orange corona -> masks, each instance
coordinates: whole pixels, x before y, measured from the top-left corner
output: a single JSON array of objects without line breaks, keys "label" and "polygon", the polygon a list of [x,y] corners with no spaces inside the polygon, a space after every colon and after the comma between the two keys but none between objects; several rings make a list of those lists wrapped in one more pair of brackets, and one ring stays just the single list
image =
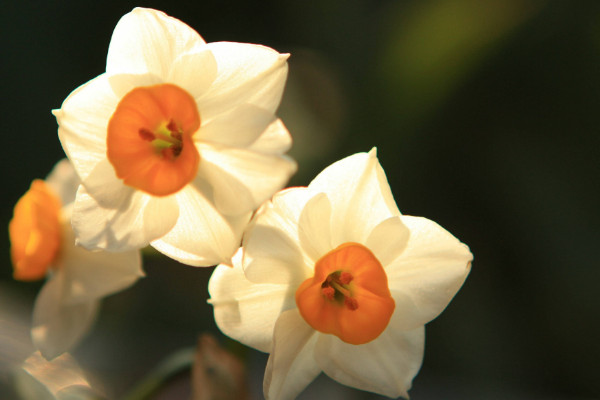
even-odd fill
[{"label": "orange corona", "polygon": [[9,232],[11,243],[11,256],[14,269],[14,279],[29,281],[44,278],[48,269],[55,261],[58,255],[61,242],[61,223],[60,219],[61,207],[60,201],[47,184],[41,180],[35,180],[28,191],[17,202],[14,209],[14,215],[9,224]]},{"label": "orange corona", "polygon": [[161,84],[152,86],[134,88],[121,99],[109,122],[107,130],[107,156],[114,168],[117,176],[126,184],[155,196],[166,196],[177,192],[193,180],[197,172],[200,158],[193,141],[193,136],[200,126],[200,117],[195,100],[188,92],[173,84]]},{"label": "orange corona", "polygon": [[300,285],[296,292],[296,302],[302,316],[310,326],[321,332],[335,335],[345,342],[352,344],[364,344],[377,338],[386,328],[395,308],[395,303],[390,293],[386,274],[381,264],[370,250],[361,244],[351,242],[342,244],[319,259],[315,265],[315,274]]}]

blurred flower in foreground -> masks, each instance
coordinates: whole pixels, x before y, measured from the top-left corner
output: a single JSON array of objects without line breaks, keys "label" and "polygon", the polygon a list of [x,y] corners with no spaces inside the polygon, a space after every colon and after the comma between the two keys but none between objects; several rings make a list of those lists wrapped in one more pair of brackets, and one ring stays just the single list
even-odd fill
[{"label": "blurred flower in foreground", "polygon": [[47,399],[68,400],[98,400],[103,398],[89,383],[76,361],[67,353],[63,354],[51,361],[47,361],[39,352],[35,352],[28,358],[24,362],[20,371],[17,371],[15,377],[17,389],[21,398],[29,400],[43,400]]},{"label": "blurred flower in foreground", "polygon": [[243,247],[234,257],[234,269],[221,264],[215,270],[208,285],[217,323],[224,333],[245,344],[270,353],[264,380],[264,395],[270,399],[294,399],[321,371],[342,384],[392,397],[405,396],[422,363],[424,347],[424,324],[439,315],[459,289],[469,272],[472,256],[467,247],[437,224],[424,218],[400,215],[374,149],[369,153],[359,153],[334,163],[317,176],[307,188],[294,188],[282,191],[260,208],[247,231]]},{"label": "blurred flower in foreground", "polygon": [[260,45],[224,42],[206,44],[198,33],[180,21],[156,10],[138,8],[121,18],[114,31],[108,51],[106,72],[75,90],[54,113],[59,123],[59,139],[83,182],[75,201],[73,225],[78,243],[88,248],[119,251],[151,245],[168,256],[189,265],[206,266],[229,261],[240,243],[242,233],[254,210],[283,186],[296,169],[295,162],[283,155],[291,145],[289,133],[274,113],[279,104],[287,75],[287,56]]},{"label": "blurred flower in foreground", "polygon": [[48,280],[39,293],[34,306],[32,336],[35,347],[40,350],[44,357],[51,359],[72,348],[89,329],[97,313],[100,298],[127,288],[144,275],[141,266],[141,259],[138,251],[130,251],[121,253],[91,252],[76,246],[70,222],[74,196],[79,184],[78,178],[67,159],[58,163],[46,180],[34,180],[28,192],[16,203],[13,217],[9,225],[14,276],[18,280],[38,280],[47,276]]}]

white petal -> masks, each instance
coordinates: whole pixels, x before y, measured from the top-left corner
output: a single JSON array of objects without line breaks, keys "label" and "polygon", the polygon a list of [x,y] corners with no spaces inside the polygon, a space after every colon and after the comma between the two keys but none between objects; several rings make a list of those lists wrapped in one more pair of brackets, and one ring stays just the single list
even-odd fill
[{"label": "white petal", "polygon": [[257,284],[250,282],[245,276],[241,264],[242,253],[240,249],[233,258],[233,267],[222,265],[216,267],[210,279],[208,288],[211,297],[209,301],[214,307],[215,320],[220,330],[232,338],[246,345],[268,353],[271,349],[275,323],[281,312],[295,307],[295,294],[287,285],[273,284]]},{"label": "white petal", "polygon": [[119,253],[111,253],[102,251],[92,252],[74,245],[75,241],[70,225],[63,232],[63,245],[61,249],[61,267],[64,271],[65,281],[63,302],[70,304],[89,302],[120,291],[130,286],[144,275],[141,265],[141,258],[138,250]]},{"label": "white petal", "polygon": [[101,398],[98,392],[92,389],[83,372],[77,363],[70,354],[65,353],[49,361],[42,356],[38,350],[23,362],[22,369],[25,373],[21,374],[20,372],[15,376],[17,389],[21,398],[30,400],[51,399],[59,400],[76,399],[90,399]]},{"label": "white petal", "polygon": [[263,385],[263,389],[266,399],[279,400],[293,399],[318,376],[321,370],[315,361],[314,350],[317,339],[320,335],[303,320],[296,308],[282,313],[275,326],[272,352],[268,360]]},{"label": "white petal", "polygon": [[365,243],[366,247],[370,249],[384,267],[397,258],[403,251],[406,247],[409,239],[410,233],[409,229],[403,224],[401,217],[391,217],[383,221],[372,230]]},{"label": "white petal", "polygon": [[328,252],[333,249],[331,242],[331,204],[325,193],[319,193],[307,202],[300,216],[298,229],[301,246],[303,250],[311,259],[315,263],[324,255]]},{"label": "white petal", "polygon": [[200,46],[205,43],[197,32],[179,20],[156,10],[137,8],[122,17],[116,26],[111,39],[107,59],[107,73],[111,75],[124,73],[133,74],[140,74],[151,73],[160,77],[166,78],[169,74],[172,63],[179,55]]},{"label": "white petal", "polygon": [[332,244],[336,246],[345,242],[352,242],[365,243],[369,234],[380,223],[386,219],[400,214],[394,200],[384,172],[377,159],[375,149],[368,153],[359,153],[341,160],[331,165],[324,170],[310,183],[309,188],[315,191],[327,193],[332,205]]},{"label": "white petal", "polygon": [[114,112],[119,100],[114,93],[104,73],[76,89],[64,101],[60,110],[54,110],[53,113],[56,117],[59,125],[58,134],[63,148],[81,179],[85,180],[99,161],[106,159],[106,134],[108,121]]},{"label": "white petal", "polygon": [[267,155],[243,149],[231,148],[214,148],[208,145],[199,145],[201,161],[198,175],[204,178],[211,184],[217,209],[224,214],[233,216],[253,211],[277,191],[282,188],[296,170],[296,162],[284,156]]},{"label": "white petal", "polygon": [[469,272],[472,255],[467,246],[461,243],[452,235],[434,222],[421,217],[402,216],[402,220],[410,231],[410,236],[407,246],[402,255],[386,268],[389,286],[396,303],[396,310],[402,310],[393,314],[392,318],[396,324],[404,329],[411,329],[429,322],[442,312],[460,288]]},{"label": "white petal", "polygon": [[347,386],[384,395],[392,398],[403,397],[408,398],[408,391],[421,366],[424,350],[424,327],[409,331],[402,331],[388,327],[377,339],[362,345],[354,345],[346,343],[332,335],[320,335],[315,347],[315,358],[322,371],[333,379]]},{"label": "white petal", "polygon": [[78,244],[83,246],[90,250],[102,249],[116,252],[137,249],[146,246],[149,242],[162,236],[174,226],[180,213],[175,196],[161,197],[153,197],[136,190],[127,190],[115,196],[113,204],[104,204],[98,201],[87,192],[86,188],[82,185],[78,190],[72,217],[72,224]]},{"label": "white petal", "polygon": [[277,119],[267,127],[267,128],[262,134],[248,149],[267,154],[277,154],[281,155],[287,152],[291,148],[292,140],[290,133],[280,119]]},{"label": "white petal", "polygon": [[56,164],[51,172],[45,180],[46,183],[51,186],[60,199],[63,206],[67,206],[75,200],[75,195],[79,185],[80,181],[72,165],[68,159],[63,159]]},{"label": "white petal", "polygon": [[118,98],[121,99],[132,90],[137,87],[150,86],[164,83],[164,78],[159,77],[150,73],[144,74],[122,74],[110,75],[108,78],[109,83],[113,91]]},{"label": "white petal", "polygon": [[117,208],[124,200],[122,199],[132,195],[135,189],[129,186],[125,185],[121,179],[117,178],[115,171],[111,163],[105,158],[97,163],[82,183],[87,193],[104,208]]},{"label": "white petal", "polygon": [[217,66],[216,61],[211,51],[204,46],[202,46],[193,51],[182,54],[174,60],[166,80],[183,88],[195,98],[202,96],[214,81],[217,75]]},{"label": "white petal", "polygon": [[249,280],[259,283],[270,283],[287,284],[291,287],[296,287],[313,274],[314,263],[301,251],[298,234],[298,222],[302,209],[312,194],[305,188],[292,188],[277,193],[271,201],[265,203],[257,212],[255,217],[248,228],[244,237],[244,247],[245,251],[243,264],[245,273]]},{"label": "white petal", "polygon": [[33,313],[33,327],[31,333],[33,342],[45,358],[51,359],[74,347],[88,331],[94,321],[99,305],[99,301],[93,301],[75,304],[67,304],[63,303],[64,279],[60,272],[44,285],[36,300]]},{"label": "white petal", "polygon": [[240,245],[243,230],[250,218],[250,213],[244,214],[234,218],[226,218],[216,210],[214,204],[206,198],[204,193],[208,193],[209,189],[202,190],[198,187],[202,182],[198,182],[187,186],[175,195],[179,206],[179,218],[175,226],[166,235],[151,243],[154,248],[173,259],[192,266],[210,266],[222,263],[229,264],[234,253]]},{"label": "white petal", "polygon": [[201,129],[194,135],[194,140],[198,142],[206,142],[233,147],[245,148],[252,144],[269,126],[276,118],[273,113],[258,107],[251,104],[242,104],[220,115],[201,127]]},{"label": "white petal", "polygon": [[253,44],[226,42],[208,43],[208,45],[217,60],[218,76],[204,97],[198,99],[202,117],[210,119],[240,104],[247,103],[253,104],[274,113],[280,102],[287,75],[287,55],[280,54],[270,48]]}]

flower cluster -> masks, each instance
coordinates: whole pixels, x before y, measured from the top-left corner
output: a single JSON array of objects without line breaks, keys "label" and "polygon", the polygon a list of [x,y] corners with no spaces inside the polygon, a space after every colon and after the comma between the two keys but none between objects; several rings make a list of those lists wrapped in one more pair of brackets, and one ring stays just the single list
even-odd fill
[{"label": "flower cluster", "polygon": [[35,304],[32,333],[33,344],[49,361],[73,347],[90,328],[102,297],[127,288],[143,275],[139,250],[148,245],[174,260],[193,266],[216,266],[208,286],[217,324],[225,334],[249,346],[270,353],[264,380],[264,394],[269,399],[289,399],[300,393],[321,371],[342,384],[392,397],[405,396],[423,361],[424,325],[441,313],[462,285],[469,272],[472,256],[467,247],[433,221],[400,214],[375,150],[348,157],[329,166],[306,187],[283,189],[297,165],[285,154],[292,144],[290,134],[275,113],[285,86],[288,56],[261,45],[225,42],[205,43],[198,33],[180,21],[156,10],[136,8],[117,23],[108,50],[106,72],[75,89],[54,113],[58,122],[58,136],[69,160],[60,161],[45,181],[34,180],[29,191],[18,201],[9,227],[15,279],[30,280],[48,278]]}]

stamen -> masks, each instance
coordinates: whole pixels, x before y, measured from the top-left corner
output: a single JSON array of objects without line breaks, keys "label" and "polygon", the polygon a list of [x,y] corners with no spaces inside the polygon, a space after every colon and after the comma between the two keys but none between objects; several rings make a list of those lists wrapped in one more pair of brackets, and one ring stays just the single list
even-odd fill
[{"label": "stamen", "polygon": [[166,133],[158,132],[158,135],[161,137],[157,139],[162,141],[170,143],[173,146],[181,146],[181,134],[179,134],[179,138],[175,137],[175,135]]},{"label": "stamen", "polygon": [[171,131],[171,137],[172,137],[176,140],[180,142],[182,141],[182,136],[181,132],[177,131]]},{"label": "stamen", "polygon": [[333,300],[334,298],[335,293],[335,289],[329,286],[325,287],[323,287],[321,291],[324,296],[329,300]]},{"label": "stamen", "polygon": [[341,273],[339,279],[340,283],[344,285],[347,285],[354,279],[352,275],[348,272],[345,271]]},{"label": "stamen", "polygon": [[155,134],[148,130],[144,128],[142,128],[138,131],[141,138],[146,141],[152,141],[156,139],[156,138]]},{"label": "stamen", "polygon": [[353,311],[357,309],[358,309],[358,303],[356,299],[349,297],[345,297],[344,302],[347,308]]},{"label": "stamen", "polygon": [[173,147],[169,147],[161,150],[161,153],[164,158],[168,160],[174,160],[176,157],[175,151]]},{"label": "stamen", "polygon": [[330,285],[343,295],[345,297],[350,297],[352,296],[350,290],[346,288],[336,281],[334,280],[333,279],[330,283]]},{"label": "stamen", "polygon": [[171,132],[174,133],[179,131],[179,130],[176,124],[172,118],[167,125],[167,129]]}]

